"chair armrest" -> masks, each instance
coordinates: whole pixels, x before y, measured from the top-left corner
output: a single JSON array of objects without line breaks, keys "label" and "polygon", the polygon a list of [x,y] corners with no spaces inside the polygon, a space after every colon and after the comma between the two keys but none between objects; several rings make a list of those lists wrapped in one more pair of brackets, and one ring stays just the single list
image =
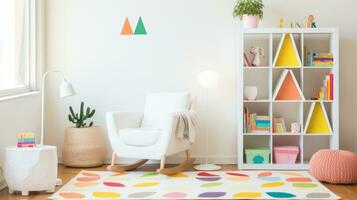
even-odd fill
[{"label": "chair armrest", "polygon": [[164,130],[168,133],[169,137],[176,137],[175,133],[176,131],[177,126],[179,118],[181,113],[179,112],[174,112],[174,114],[173,112],[169,118],[169,120],[166,127],[164,127]]},{"label": "chair armrest", "polygon": [[119,131],[120,129],[129,128],[136,128],[140,126],[143,114],[142,112],[107,112],[106,115],[106,121],[108,129],[111,127],[115,129],[115,131]]}]

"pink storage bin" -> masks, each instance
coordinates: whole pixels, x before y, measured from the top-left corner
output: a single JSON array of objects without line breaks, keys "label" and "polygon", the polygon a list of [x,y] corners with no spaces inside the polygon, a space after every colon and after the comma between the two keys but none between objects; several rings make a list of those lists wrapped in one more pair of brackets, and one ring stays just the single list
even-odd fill
[{"label": "pink storage bin", "polygon": [[297,146],[280,146],[278,147],[273,147],[275,164],[276,163],[281,164],[292,164],[296,163],[297,157],[299,153],[299,147]]}]

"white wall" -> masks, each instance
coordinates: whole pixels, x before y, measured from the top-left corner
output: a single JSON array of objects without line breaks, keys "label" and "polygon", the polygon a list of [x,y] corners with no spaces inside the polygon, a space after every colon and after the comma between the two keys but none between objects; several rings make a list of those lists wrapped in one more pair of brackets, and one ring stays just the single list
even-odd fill
[{"label": "white wall", "polygon": [[[16,145],[17,141],[17,137],[19,133],[24,132],[29,132],[40,133],[40,96],[41,95],[37,94],[32,95],[4,101],[0,101],[0,147],[1,151],[0,158],[0,166],[2,166],[4,155],[4,147],[12,145]],[[38,134],[36,138],[39,138]]]},{"label": "white wall", "polygon": [[[47,95],[49,106],[47,113],[47,131],[50,136],[45,139],[46,143],[58,145],[60,152],[63,141],[64,127],[71,125],[67,121],[68,105],[78,105],[81,100],[98,110],[94,121],[104,127],[104,112],[116,110],[139,110],[143,108],[145,94],[149,92],[162,91],[178,91],[187,90],[198,97],[199,105],[198,110],[202,119],[208,117],[210,121],[207,127],[210,140],[210,151],[208,155],[218,162],[235,163],[236,151],[235,56],[235,33],[237,25],[232,18],[232,10],[235,0],[149,0],[95,1],[75,0],[48,0],[46,5],[47,37],[47,70],[57,69],[62,70],[75,85],[78,95],[64,100],[58,100],[57,86],[60,81],[58,77],[51,77]],[[357,152],[357,148],[353,146],[357,138],[352,116],[357,110],[357,106],[352,106],[357,99],[357,95],[353,93],[352,79],[355,74],[353,52],[357,51],[356,24],[354,18],[348,19],[344,13],[354,13],[357,2],[351,1],[323,0],[310,1],[306,0],[294,1],[270,0],[265,2],[266,6],[264,19],[262,26],[268,27],[277,26],[278,20],[282,15],[288,21],[303,21],[304,15],[315,14],[318,25],[324,27],[339,27],[341,31],[341,142],[342,148]],[[218,88],[211,90],[209,94],[209,109],[205,110],[202,103],[202,92],[196,84],[196,77],[199,71],[210,68],[219,71],[221,78]],[[119,31],[127,15],[135,26],[138,17],[142,16],[148,32],[148,36],[120,36]],[[205,156],[203,141],[204,135],[200,135],[193,149],[193,154],[196,158]]]}]

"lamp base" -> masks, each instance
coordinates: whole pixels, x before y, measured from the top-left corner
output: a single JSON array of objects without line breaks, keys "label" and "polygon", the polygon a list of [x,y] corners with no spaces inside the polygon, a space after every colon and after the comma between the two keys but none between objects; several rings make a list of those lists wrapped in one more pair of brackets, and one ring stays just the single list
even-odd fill
[{"label": "lamp base", "polygon": [[194,166],[194,169],[198,171],[213,171],[220,170],[222,167],[218,165],[212,164],[202,164]]}]

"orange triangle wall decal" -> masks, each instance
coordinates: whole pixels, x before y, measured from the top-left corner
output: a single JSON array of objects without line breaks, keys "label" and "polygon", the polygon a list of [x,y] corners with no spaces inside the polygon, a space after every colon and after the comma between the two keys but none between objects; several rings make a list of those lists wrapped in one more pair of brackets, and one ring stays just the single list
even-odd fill
[{"label": "orange triangle wall decal", "polygon": [[126,17],[121,33],[121,35],[133,35],[133,31],[129,21],[128,17]]},{"label": "orange triangle wall decal", "polygon": [[304,99],[301,94],[300,89],[296,82],[296,80],[292,72],[292,71],[289,70],[289,71],[286,75],[280,87],[275,99],[278,100],[302,100]]}]

